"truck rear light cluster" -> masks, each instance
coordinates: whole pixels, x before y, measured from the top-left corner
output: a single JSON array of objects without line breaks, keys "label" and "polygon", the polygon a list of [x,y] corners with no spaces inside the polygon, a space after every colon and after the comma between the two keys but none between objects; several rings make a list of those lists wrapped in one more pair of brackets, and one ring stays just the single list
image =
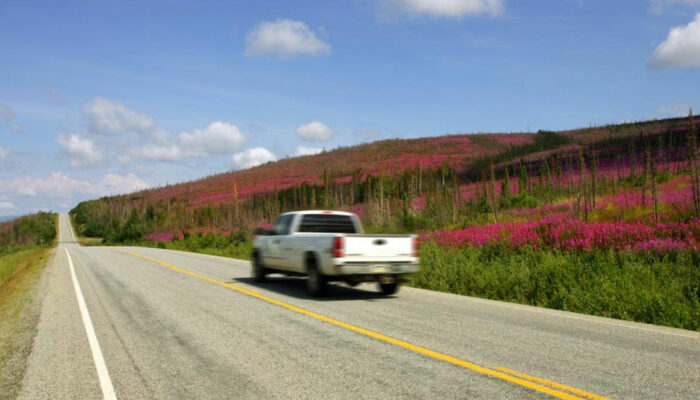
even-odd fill
[{"label": "truck rear light cluster", "polygon": [[412,240],[413,247],[412,256],[415,257],[419,257],[420,255],[420,242],[418,238],[416,237],[415,236]]},{"label": "truck rear light cluster", "polygon": [[338,236],[334,238],[332,252],[332,256],[335,258],[343,258],[344,256],[344,239],[342,236]]}]

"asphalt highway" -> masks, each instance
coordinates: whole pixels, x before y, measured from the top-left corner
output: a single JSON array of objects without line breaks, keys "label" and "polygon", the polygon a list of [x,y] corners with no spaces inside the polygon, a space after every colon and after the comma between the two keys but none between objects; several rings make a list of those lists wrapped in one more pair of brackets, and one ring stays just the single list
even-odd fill
[{"label": "asphalt highway", "polygon": [[700,333],[403,287],[395,296],[383,297],[372,284],[349,287],[335,283],[326,298],[317,299],[307,296],[303,278],[272,277],[268,283],[256,284],[250,278],[250,264],[245,261],[160,249],[129,247],[81,247],[76,243],[66,215],[60,215],[60,244],[45,272],[46,285],[38,329],[19,397],[27,399],[172,399],[206,399],[229,398],[256,399],[442,399],[617,398],[700,399]]}]

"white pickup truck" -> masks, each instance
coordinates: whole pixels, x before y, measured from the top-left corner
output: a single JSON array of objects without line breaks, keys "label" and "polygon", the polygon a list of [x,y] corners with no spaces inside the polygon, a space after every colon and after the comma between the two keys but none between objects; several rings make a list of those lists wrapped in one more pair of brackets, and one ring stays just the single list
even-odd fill
[{"label": "white pickup truck", "polygon": [[329,281],[343,281],[353,286],[363,282],[378,282],[380,290],[386,295],[395,294],[402,276],[419,271],[419,244],[416,235],[365,235],[357,215],[351,213],[331,211],[301,211],[281,214],[270,231],[259,228],[253,232],[256,236],[252,258],[252,273],[256,282],[263,282],[269,273],[308,276],[308,288],[311,295],[316,296],[324,295]]}]

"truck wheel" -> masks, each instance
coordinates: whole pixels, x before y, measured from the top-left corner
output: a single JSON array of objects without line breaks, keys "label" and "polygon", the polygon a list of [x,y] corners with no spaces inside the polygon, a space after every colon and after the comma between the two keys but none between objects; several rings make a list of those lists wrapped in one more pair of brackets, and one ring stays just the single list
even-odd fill
[{"label": "truck wheel", "polygon": [[398,290],[399,286],[398,282],[395,282],[391,283],[379,283],[380,288],[381,292],[385,295],[390,295],[395,294]]},{"label": "truck wheel", "polygon": [[262,263],[258,254],[254,254],[252,258],[252,273],[254,281],[260,283],[266,281],[266,276],[268,272],[266,268],[262,264]]},{"label": "truck wheel", "polygon": [[310,295],[314,297],[320,297],[324,295],[327,289],[327,282],[325,277],[321,274],[316,265],[315,262],[311,262],[308,267],[308,275],[307,284],[308,290]]}]

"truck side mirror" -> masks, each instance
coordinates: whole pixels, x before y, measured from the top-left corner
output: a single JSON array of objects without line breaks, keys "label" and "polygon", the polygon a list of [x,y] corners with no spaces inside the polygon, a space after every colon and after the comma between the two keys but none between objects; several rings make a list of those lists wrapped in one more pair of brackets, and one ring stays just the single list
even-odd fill
[{"label": "truck side mirror", "polygon": [[253,234],[259,236],[268,236],[274,234],[272,231],[259,227],[253,230]]}]

